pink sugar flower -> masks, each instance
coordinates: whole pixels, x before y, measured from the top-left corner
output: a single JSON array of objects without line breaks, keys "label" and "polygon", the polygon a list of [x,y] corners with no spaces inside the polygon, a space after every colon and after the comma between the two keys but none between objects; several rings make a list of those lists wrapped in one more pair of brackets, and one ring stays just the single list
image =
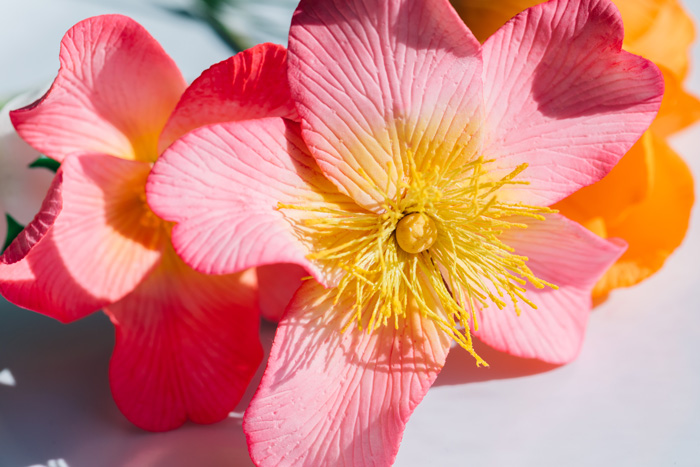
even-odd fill
[{"label": "pink sugar flower", "polygon": [[116,343],[109,374],[114,400],[129,420],[146,430],[160,431],[175,428],[188,419],[200,424],[222,420],[236,406],[262,359],[255,274],[250,272],[207,277],[185,265],[173,251],[170,241],[170,224],[158,218],[146,205],[145,181],[157,156],[172,142],[193,128],[209,123],[266,116],[296,117],[285,78],[286,50],[268,43],[237,55],[208,69],[188,88],[172,59],[140,25],[126,17],[110,15],[88,19],[74,26],[62,39],[60,57],[61,67],[50,91],[39,102],[11,114],[18,134],[39,151],[62,163],[39,213],[0,259],[0,291],[10,301],[67,323],[104,307],[116,328]]},{"label": "pink sugar flower", "polygon": [[303,283],[281,319],[263,380],[243,419],[252,459],[259,466],[388,465],[393,462],[407,420],[436,377],[454,340],[483,363],[472,347],[472,331],[490,345],[516,355],[560,363],[571,361],[579,351],[590,308],[590,288],[625,249],[619,242],[603,240],[546,207],[603,177],[642,134],[658,110],[663,90],[661,74],[651,62],[621,50],[623,32],[618,10],[607,0],[555,0],[525,11],[480,46],[446,0],[302,0],[293,18],[289,40],[288,78],[301,123],[279,118],[219,124],[198,129],[173,144],[156,163],[147,184],[148,201],[156,213],[173,223],[173,245],[184,260],[200,272],[222,274],[271,263],[294,263],[305,267],[315,279]]}]

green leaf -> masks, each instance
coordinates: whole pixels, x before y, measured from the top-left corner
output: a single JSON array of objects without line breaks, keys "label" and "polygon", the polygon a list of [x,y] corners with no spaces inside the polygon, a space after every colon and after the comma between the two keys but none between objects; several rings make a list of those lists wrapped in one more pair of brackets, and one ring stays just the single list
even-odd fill
[{"label": "green leaf", "polygon": [[29,165],[29,167],[42,167],[51,170],[55,173],[60,166],[59,162],[51,158],[42,155],[36,160]]}]

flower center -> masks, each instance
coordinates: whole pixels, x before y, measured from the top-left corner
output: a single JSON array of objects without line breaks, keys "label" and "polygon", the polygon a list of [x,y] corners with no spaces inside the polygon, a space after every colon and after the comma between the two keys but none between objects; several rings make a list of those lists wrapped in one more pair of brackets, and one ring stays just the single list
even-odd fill
[{"label": "flower center", "polygon": [[[525,295],[527,282],[538,288],[555,286],[537,278],[527,266],[527,258],[519,255],[499,239],[506,230],[526,228],[523,218],[546,219],[541,214],[554,212],[547,208],[500,201],[495,192],[506,186],[524,184],[514,179],[527,167],[522,165],[498,179],[487,175],[488,160],[477,158],[453,168],[444,169],[434,164],[427,170],[419,171],[412,152],[406,151],[408,174],[393,194],[374,186],[384,197],[382,213],[370,212],[350,202],[320,206],[277,205],[287,211],[296,233],[314,251],[307,257],[321,266],[345,272],[335,288],[327,290],[328,299],[333,300],[335,309],[346,311],[340,318],[341,331],[353,328],[369,332],[385,325],[397,326],[411,312],[429,319],[475,357],[477,364],[485,364],[472,347],[471,329],[478,329],[475,311],[493,306],[501,309],[512,303],[516,313],[520,313],[519,302],[537,308]],[[339,303],[353,303],[351,310]]]},{"label": "flower center", "polygon": [[405,216],[399,221],[395,232],[396,236],[396,240],[401,248],[407,253],[416,254],[426,250],[433,246],[437,240],[438,234],[437,228],[434,221],[430,217],[423,213],[415,212]]}]

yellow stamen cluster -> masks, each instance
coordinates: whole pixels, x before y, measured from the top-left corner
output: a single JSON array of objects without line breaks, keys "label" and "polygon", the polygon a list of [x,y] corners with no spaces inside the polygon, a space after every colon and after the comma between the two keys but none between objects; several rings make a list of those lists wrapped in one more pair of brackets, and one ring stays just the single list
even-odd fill
[{"label": "yellow stamen cluster", "polygon": [[390,322],[396,327],[409,310],[416,311],[433,321],[475,357],[478,364],[487,364],[474,352],[470,329],[477,329],[475,310],[493,303],[500,309],[510,300],[519,314],[519,301],[536,308],[524,295],[527,281],[539,288],[553,285],[537,279],[526,265],[527,258],[514,254],[513,249],[498,239],[504,231],[527,226],[512,220],[516,216],[543,220],[549,209],[499,201],[497,191],[504,186],[524,183],[514,180],[527,166],[523,165],[498,180],[489,179],[486,169],[490,161],[478,158],[456,169],[442,170],[438,167],[422,173],[417,170],[413,157],[409,152],[406,181],[399,185],[395,196],[389,196],[389,188],[380,189],[365,176],[368,183],[384,196],[381,212],[377,213],[360,208],[351,210],[340,208],[280,205],[280,209],[297,209],[318,214],[296,223],[298,234],[305,237],[316,250],[308,258],[345,271],[337,287],[328,293],[334,294],[335,305],[351,296],[355,304],[342,329],[347,330],[353,323],[369,332]]}]

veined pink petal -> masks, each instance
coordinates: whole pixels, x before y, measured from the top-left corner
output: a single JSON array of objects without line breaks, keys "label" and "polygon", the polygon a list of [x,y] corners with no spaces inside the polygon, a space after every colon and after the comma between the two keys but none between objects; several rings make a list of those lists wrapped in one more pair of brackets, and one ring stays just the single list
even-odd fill
[{"label": "veined pink petal", "polygon": [[63,182],[63,170],[59,170],[52,184],[39,212],[8,248],[0,258],[0,291],[5,298],[19,306],[39,312],[63,322],[69,322],[83,317],[107,304],[108,300],[94,296],[85,290],[67,271],[54,241],[53,228],[61,211]]},{"label": "veined pink petal", "polygon": [[168,240],[166,226],[148,208],[145,197],[145,184],[151,165],[145,162],[131,161],[98,154],[67,157],[62,164],[63,174],[63,208],[53,228],[53,238],[64,265],[73,278],[93,295],[104,298],[111,302],[117,301],[133,290],[157,263]]},{"label": "veined pink petal", "polygon": [[293,234],[291,222],[284,216],[296,214],[297,210],[279,210],[278,203],[289,203],[305,208],[335,201],[353,203],[338,192],[319,170],[300,137],[298,124],[281,118],[269,118],[211,125],[192,131],[169,147],[156,163],[148,180],[147,190],[149,203],[155,212],[166,220],[178,223],[172,230],[173,245],[185,262],[203,273],[212,274],[232,273],[260,265],[279,263],[297,263],[321,280],[323,275],[306,257],[310,249]]},{"label": "veined pink petal", "polygon": [[521,178],[531,184],[511,188],[508,195],[529,204],[548,205],[603,177],[630,148],[652,121],[658,110],[663,92],[663,79],[657,67],[646,59],[621,51],[623,27],[619,13],[611,1],[603,0],[554,0],[526,10],[499,30],[485,42],[483,50],[484,68],[484,96],[487,115],[484,155],[490,159],[495,158],[497,166],[507,173],[522,162],[529,165]]},{"label": "veined pink petal", "polygon": [[591,291],[596,282],[626,249],[621,240],[611,241],[602,239],[579,225],[558,214],[546,215],[546,221],[519,219],[517,221],[528,224],[527,229],[506,231],[502,236],[502,241],[515,249],[515,253],[529,258],[528,265],[536,277],[558,286],[557,291],[547,287],[539,290],[528,283],[526,296],[538,306],[536,310],[521,302],[521,316],[517,315],[511,304],[500,311],[495,305],[478,312],[479,331],[475,333],[480,339],[498,350],[522,357],[539,359],[551,363],[566,363],[573,360],[579,353],[591,308]]},{"label": "veined pink petal", "polygon": [[69,30],[61,42],[59,73],[48,93],[40,100],[30,106],[11,113],[12,121],[20,135],[40,152],[60,161],[68,154],[75,152],[103,153],[128,159],[153,161],[157,156],[158,136],[185,88],[186,84],[174,62],[144,28],[129,18],[118,15],[103,15],[82,21]]},{"label": "veined pink petal", "polygon": [[295,264],[273,264],[256,268],[257,281],[260,292],[259,297],[260,311],[263,318],[276,323],[280,321],[294,294],[301,285],[303,278],[309,275],[303,268]]},{"label": "veined pink petal", "polygon": [[210,67],[187,88],[161,135],[159,146],[159,153],[163,152],[175,139],[196,128],[209,124],[269,117],[280,117],[298,120],[298,116],[289,92],[287,73],[286,49],[280,45],[267,43],[255,46]]},{"label": "veined pink petal", "polygon": [[236,407],[262,359],[262,349],[258,336],[259,321],[254,290],[243,281],[243,274],[220,276],[205,276],[185,266],[173,251],[169,250],[156,270],[127,297],[106,309],[116,327],[116,344],[110,367],[110,382],[114,399],[121,411],[135,425],[150,431],[164,431],[178,427],[188,419],[198,423],[212,423],[222,420]]},{"label": "veined pink petal", "polygon": [[479,44],[446,0],[416,0],[409,2],[394,0],[302,0],[293,18],[289,40],[289,77],[291,90],[301,117],[303,137],[324,173],[345,193],[351,196],[362,206],[376,211],[384,200],[383,194],[394,197],[397,182],[409,171],[407,152],[411,152],[421,170],[423,163],[442,167],[454,165],[480,152],[479,129],[481,125],[481,67]]},{"label": "veined pink petal", "polygon": [[396,330],[392,324],[369,333],[352,328],[341,334],[338,313],[349,312],[347,301],[341,302],[334,310],[333,300],[319,284],[308,280],[301,287],[280,324],[261,384],[245,415],[243,425],[252,459],[259,466],[389,466],[394,460],[407,420],[434,380],[443,365],[450,346],[450,339],[430,321],[422,318],[416,310],[409,310],[406,320],[401,320]]}]

